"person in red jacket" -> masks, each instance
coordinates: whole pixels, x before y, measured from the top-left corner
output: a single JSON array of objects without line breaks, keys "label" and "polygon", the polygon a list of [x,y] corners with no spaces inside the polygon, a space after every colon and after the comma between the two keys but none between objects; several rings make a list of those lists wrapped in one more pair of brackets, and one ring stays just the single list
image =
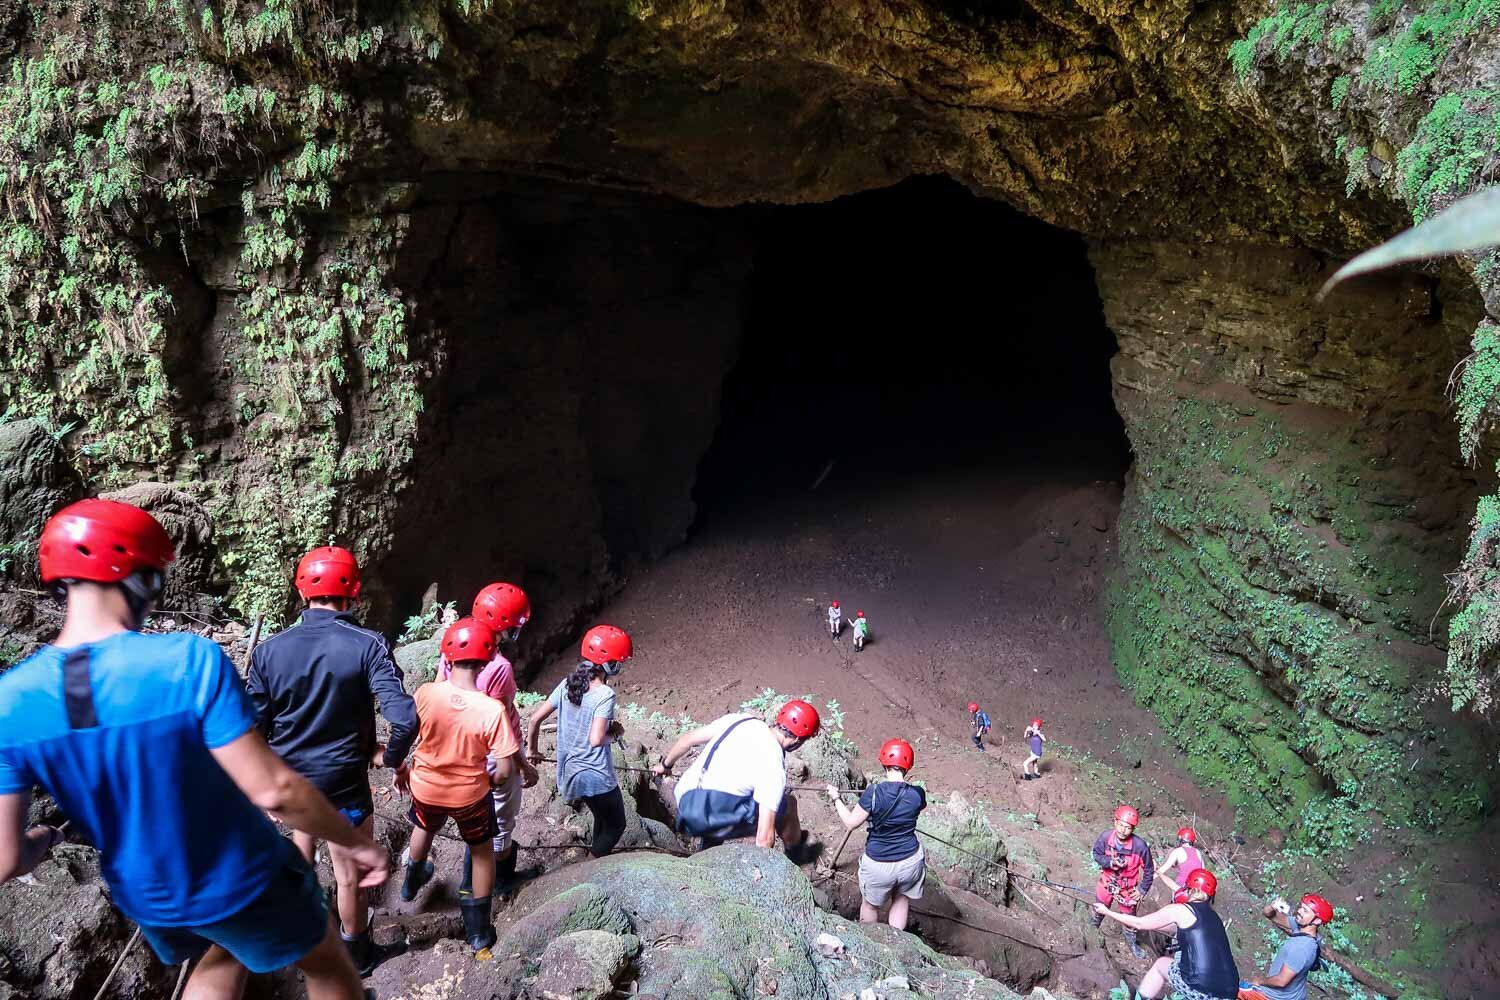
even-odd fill
[{"label": "person in red jacket", "polygon": [[[1117,904],[1121,913],[1133,916],[1141,899],[1150,889],[1155,877],[1154,864],[1150,848],[1144,839],[1133,834],[1139,821],[1139,812],[1131,806],[1121,805],[1115,810],[1113,828],[1100,834],[1093,847],[1093,856],[1101,871],[1096,889],[1096,900],[1106,908]],[[1127,924],[1123,935],[1134,957],[1142,958],[1146,955],[1137,942],[1135,929]],[[1101,927],[1103,918],[1097,911],[1092,920],[1095,927]]]}]

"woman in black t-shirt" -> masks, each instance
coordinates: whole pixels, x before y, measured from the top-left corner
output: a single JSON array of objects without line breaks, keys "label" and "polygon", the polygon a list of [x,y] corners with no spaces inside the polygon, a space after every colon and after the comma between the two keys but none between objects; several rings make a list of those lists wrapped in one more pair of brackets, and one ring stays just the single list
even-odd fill
[{"label": "woman in black t-shirt", "polygon": [[906,782],[906,775],[915,762],[912,747],[905,740],[889,739],[882,747],[878,757],[885,770],[885,779],[864,789],[857,806],[850,808],[843,803],[835,786],[826,789],[845,826],[852,830],[869,820],[866,846],[858,867],[861,898],[860,922],[877,922],[880,908],[890,899],[888,922],[894,929],[903,930],[907,921],[910,900],[921,898],[925,873],[925,855],[916,836],[917,817],[927,804],[924,789]]}]

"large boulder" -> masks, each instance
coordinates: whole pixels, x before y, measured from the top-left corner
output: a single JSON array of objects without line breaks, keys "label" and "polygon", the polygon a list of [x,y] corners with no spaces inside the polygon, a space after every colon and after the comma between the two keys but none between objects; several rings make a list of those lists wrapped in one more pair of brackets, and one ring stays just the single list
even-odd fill
[{"label": "large boulder", "polygon": [[[507,926],[488,963],[465,962],[456,954],[438,961],[430,951],[398,958],[378,970],[372,982],[380,996],[434,996],[439,982],[446,998],[581,996],[567,991],[597,987],[599,979],[581,980],[608,967],[614,988],[657,1000],[697,1000],[774,995],[783,1000],[859,995],[868,988],[883,997],[976,998],[1010,1000],[1017,995],[999,983],[982,977],[962,961],[938,954],[914,936],[879,927],[863,927],[817,908],[807,876],[778,852],[732,843],[685,858],[643,853],[611,856],[558,872],[527,887],[512,904]],[[563,881],[577,883],[559,894]]]},{"label": "large boulder", "polygon": [[27,419],[0,423],[0,574],[29,585],[37,582],[36,549],[44,520],[68,499],[69,474],[63,446],[39,421]]},{"label": "large boulder", "polygon": [[[114,963],[131,941],[133,928],[111,905],[104,884],[98,877],[95,853],[86,847],[61,846],[25,880],[15,880],[0,886],[0,973],[0,998],[9,995],[37,1000],[86,1000],[93,997]],[[119,999],[170,995],[176,972],[157,963],[145,943],[135,941],[112,980],[104,996]]]},{"label": "large boulder", "polygon": [[922,814],[918,829],[934,836],[922,837],[929,871],[937,873],[943,881],[978,895],[1000,907],[1008,906],[1009,890],[1006,845],[981,808],[956,792],[947,799],[933,802]]},{"label": "large boulder", "polygon": [[213,521],[205,507],[192,495],[180,489],[159,482],[140,482],[100,496],[138,506],[150,513],[163,526],[176,547],[176,559],[167,575],[166,588],[159,606],[166,609],[190,611],[214,607],[216,603],[206,596],[221,589],[215,581],[214,569],[217,552],[213,542]]}]

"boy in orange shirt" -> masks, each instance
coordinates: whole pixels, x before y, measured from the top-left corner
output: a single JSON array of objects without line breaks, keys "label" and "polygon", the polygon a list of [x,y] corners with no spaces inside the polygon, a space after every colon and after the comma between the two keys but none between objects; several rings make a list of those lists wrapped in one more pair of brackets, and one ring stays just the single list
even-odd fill
[{"label": "boy in orange shirt", "polygon": [[[519,772],[521,744],[502,704],[477,690],[476,677],[494,656],[496,645],[493,629],[469,616],[448,627],[441,642],[442,653],[452,669],[448,680],[421,685],[415,696],[420,736],[410,770],[397,773],[398,788],[411,794],[410,820],[414,824],[401,896],[409,902],[434,874],[428,858],[434,835],[452,817],[462,840],[472,846],[487,845],[498,831],[490,790]],[[460,902],[466,940],[478,954],[497,941],[490,914],[495,862],[491,849],[473,852],[473,896]],[[487,757],[494,759],[493,769],[487,767]]]}]

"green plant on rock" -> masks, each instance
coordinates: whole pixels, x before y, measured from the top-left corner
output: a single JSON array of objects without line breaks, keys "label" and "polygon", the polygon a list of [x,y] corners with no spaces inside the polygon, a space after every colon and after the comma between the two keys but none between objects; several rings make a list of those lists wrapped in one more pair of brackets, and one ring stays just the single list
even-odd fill
[{"label": "green plant on rock", "polygon": [[1447,94],[1438,99],[1419,125],[1411,142],[1397,154],[1397,164],[1403,193],[1416,221],[1421,222],[1437,207],[1434,200],[1459,194],[1467,189],[1487,162],[1500,155],[1500,90],[1490,89]]}]

